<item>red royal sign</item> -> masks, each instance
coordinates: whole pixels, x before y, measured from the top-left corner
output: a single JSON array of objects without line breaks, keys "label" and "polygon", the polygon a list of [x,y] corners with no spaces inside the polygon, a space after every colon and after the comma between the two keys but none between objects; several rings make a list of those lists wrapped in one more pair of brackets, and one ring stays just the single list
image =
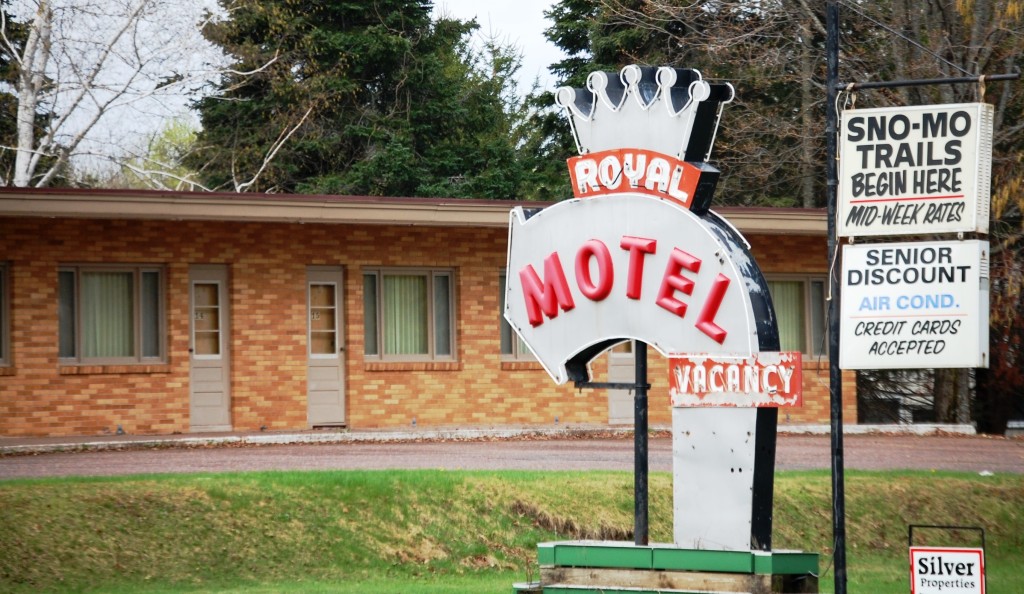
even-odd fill
[{"label": "red royal sign", "polygon": [[640,193],[675,202],[686,208],[690,207],[701,173],[697,167],[674,157],[653,151],[641,149],[613,149],[567,159],[574,195],[579,198],[622,193]]},{"label": "red royal sign", "polygon": [[751,357],[732,357],[716,355],[674,355],[669,358],[669,382],[672,407],[700,407],[704,406],[739,407],[794,407],[802,405],[802,355],[798,352],[760,352]]}]

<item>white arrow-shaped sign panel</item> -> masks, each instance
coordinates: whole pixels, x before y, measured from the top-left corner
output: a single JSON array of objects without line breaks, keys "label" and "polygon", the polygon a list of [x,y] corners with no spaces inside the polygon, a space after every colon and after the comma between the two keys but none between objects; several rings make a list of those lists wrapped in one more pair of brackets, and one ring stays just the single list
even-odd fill
[{"label": "white arrow-shaped sign panel", "polygon": [[747,284],[733,259],[745,253],[728,244],[719,233],[687,209],[659,199],[636,194],[625,194],[594,199],[570,200],[533,213],[518,207],[511,212],[505,317],[558,385],[581,376],[576,369],[616,340],[634,339],[646,342],[668,357],[671,353],[696,352],[747,356],[759,350]]}]

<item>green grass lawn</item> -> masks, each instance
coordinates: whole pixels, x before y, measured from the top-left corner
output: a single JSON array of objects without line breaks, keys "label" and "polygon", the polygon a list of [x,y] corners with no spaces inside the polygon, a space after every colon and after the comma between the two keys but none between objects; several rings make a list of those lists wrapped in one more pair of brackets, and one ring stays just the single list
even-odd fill
[{"label": "green grass lawn", "polygon": [[[178,475],[111,478],[0,481],[0,592],[269,592],[452,593],[511,592],[511,583],[537,577],[536,542],[567,539],[632,540],[632,474],[620,472],[563,472],[340,471]],[[989,592],[1013,592],[1024,577],[1024,477],[1013,475],[982,476],[952,473],[847,472],[848,570],[851,592],[908,592],[907,524],[979,525],[986,529]],[[831,591],[832,575],[828,570],[831,541],[830,482],[828,472],[785,472],[777,476],[774,546],[822,553],[822,591]],[[651,475],[651,540],[670,543],[672,536],[671,476],[664,473]]]}]

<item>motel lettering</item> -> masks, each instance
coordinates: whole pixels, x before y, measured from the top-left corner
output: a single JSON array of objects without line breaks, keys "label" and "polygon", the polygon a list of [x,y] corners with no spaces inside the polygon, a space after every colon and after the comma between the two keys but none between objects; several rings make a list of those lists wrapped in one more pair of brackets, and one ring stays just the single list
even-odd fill
[{"label": "motel lettering", "polygon": [[[544,324],[546,319],[557,318],[560,311],[569,312],[576,307],[575,301],[559,252],[553,252],[543,261],[543,279],[533,265],[529,263],[520,270],[519,274],[529,322],[534,327]],[[576,292],[592,301],[601,301],[608,297],[613,288],[616,269],[611,249],[599,239],[592,239],[583,243],[574,256]],[[685,318],[690,305],[684,298],[693,295],[696,284],[695,275],[701,271],[702,260],[677,247],[672,247],[663,272],[659,290],[653,299],[655,304],[681,318]],[[627,299],[641,300],[646,257],[657,252],[658,240],[624,235],[619,242],[620,259],[627,258],[624,291]],[[729,278],[719,272],[711,282],[710,290],[695,319],[696,328],[720,344],[725,340],[728,332],[714,321],[730,284]]]},{"label": "motel lettering", "polygon": [[702,393],[729,392],[742,392],[747,393],[765,391],[770,393],[789,392],[792,387],[791,381],[795,370],[784,366],[768,365],[763,366],[734,364],[712,364],[709,368],[702,365],[678,365],[673,369],[679,389],[687,392]]},{"label": "motel lettering", "polygon": [[756,350],[755,323],[745,268],[736,267],[731,256],[743,247],[729,240],[727,228],[717,232],[689,210],[673,201],[634,192],[567,201],[539,211],[512,210],[510,227],[510,252],[506,269],[505,316],[544,367],[560,383],[587,374],[586,363],[597,354],[596,347],[629,339],[642,340],[667,356],[687,350],[745,355]]}]

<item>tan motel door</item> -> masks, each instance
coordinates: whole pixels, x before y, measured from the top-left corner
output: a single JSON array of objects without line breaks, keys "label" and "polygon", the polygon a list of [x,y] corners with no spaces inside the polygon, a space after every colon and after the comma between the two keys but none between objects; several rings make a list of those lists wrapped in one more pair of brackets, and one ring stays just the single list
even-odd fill
[{"label": "tan motel door", "polygon": [[308,426],[328,426],[345,424],[344,343],[342,330],[343,326],[342,293],[343,273],[341,267],[310,267],[307,272],[307,342],[308,346],[307,377]]},{"label": "tan motel door", "polygon": [[230,362],[229,317],[227,293],[228,271],[226,266],[205,266],[195,265],[190,267],[190,430],[194,432],[230,431],[232,427],[230,412]]}]

